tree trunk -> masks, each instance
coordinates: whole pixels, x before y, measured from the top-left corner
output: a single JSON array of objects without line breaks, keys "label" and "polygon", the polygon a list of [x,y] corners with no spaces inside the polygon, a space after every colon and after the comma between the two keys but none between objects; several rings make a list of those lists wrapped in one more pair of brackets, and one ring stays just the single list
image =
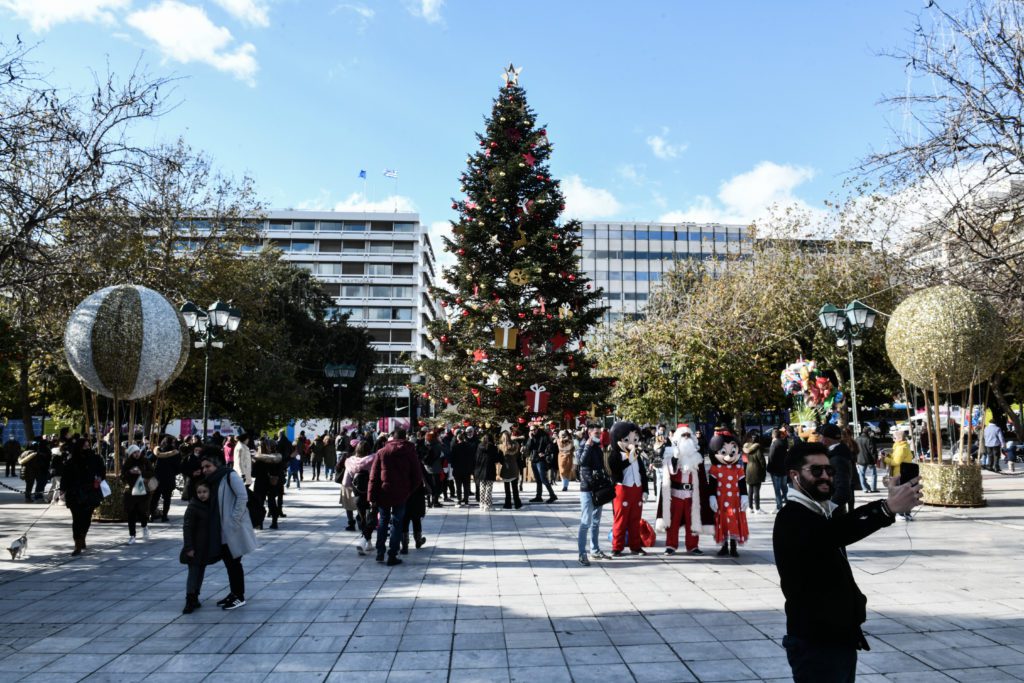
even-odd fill
[{"label": "tree trunk", "polygon": [[989,384],[996,401],[1012,424],[1018,441],[1024,440],[1024,425],[1022,425],[1020,417],[1012,408],[1006,397],[1001,390],[1000,385],[1004,377],[1003,373],[1000,372],[993,376]]},{"label": "tree trunk", "polygon": [[30,396],[29,373],[30,366],[28,359],[23,359],[19,361],[19,372],[18,399],[21,409],[23,423],[26,442],[31,443],[35,438],[31,403]]}]

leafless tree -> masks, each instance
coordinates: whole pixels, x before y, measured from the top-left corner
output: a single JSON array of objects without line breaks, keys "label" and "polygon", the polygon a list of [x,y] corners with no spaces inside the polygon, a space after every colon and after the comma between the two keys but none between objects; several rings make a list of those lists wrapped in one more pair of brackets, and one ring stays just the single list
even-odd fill
[{"label": "leafless tree", "polygon": [[[921,283],[956,283],[987,296],[998,305],[1010,325],[1011,348],[1019,348],[1024,340],[1024,173],[1024,0],[970,0],[965,7],[947,11],[940,2],[930,2],[917,18],[909,48],[889,54],[904,63],[908,74],[906,93],[886,99],[898,113],[893,146],[866,159],[861,170],[880,178],[903,218],[894,242],[907,257],[908,276]],[[998,395],[1000,376],[992,384]],[[1012,416],[1008,403],[1003,408]]]}]

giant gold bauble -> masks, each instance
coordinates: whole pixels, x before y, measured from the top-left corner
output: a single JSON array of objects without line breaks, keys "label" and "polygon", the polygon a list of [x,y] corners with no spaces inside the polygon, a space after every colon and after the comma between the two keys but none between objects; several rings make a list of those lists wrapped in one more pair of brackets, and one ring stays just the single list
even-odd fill
[{"label": "giant gold bauble", "polygon": [[886,330],[886,349],[892,364],[905,380],[925,389],[933,389],[933,382],[941,392],[948,393],[962,391],[972,384],[986,380],[999,368],[1005,352],[1005,329],[997,313],[990,303],[981,296],[960,286],[942,285],[915,292],[898,305],[893,313]]},{"label": "giant gold bauble", "polygon": [[180,314],[162,295],[153,290],[137,285],[120,285],[101,289],[87,296],[70,315],[64,334],[65,356],[74,375],[92,390],[102,395],[127,400],[144,398],[167,386],[182,370],[188,357],[190,342],[188,331]]}]

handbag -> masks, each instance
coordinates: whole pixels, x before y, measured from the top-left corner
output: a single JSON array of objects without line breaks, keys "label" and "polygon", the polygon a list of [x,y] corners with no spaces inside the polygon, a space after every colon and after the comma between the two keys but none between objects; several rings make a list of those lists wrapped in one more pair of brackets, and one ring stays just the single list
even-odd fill
[{"label": "handbag", "polygon": [[130,491],[130,495],[134,497],[147,495],[148,492],[144,480],[140,475],[136,480],[131,490]]},{"label": "handbag", "polygon": [[604,471],[596,471],[591,475],[590,488],[594,507],[599,507],[613,501],[616,496],[616,490],[614,484]]},{"label": "handbag", "polygon": [[104,479],[99,481],[99,490],[103,498],[110,496],[112,492],[111,488],[108,482]]}]

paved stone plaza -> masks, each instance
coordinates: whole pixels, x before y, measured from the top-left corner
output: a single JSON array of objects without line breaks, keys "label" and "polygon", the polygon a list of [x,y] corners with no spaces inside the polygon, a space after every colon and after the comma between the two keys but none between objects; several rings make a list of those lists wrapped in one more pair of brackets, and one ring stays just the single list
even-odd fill
[{"label": "paved stone plaza", "polygon": [[[155,524],[152,541],[127,546],[125,525],[94,525],[87,555],[71,560],[70,514],[61,506],[50,509],[32,531],[30,559],[0,562],[0,681],[283,681],[550,682],[787,680],[788,668],[780,642],[784,632],[782,601],[769,543],[773,515],[751,516],[751,540],[737,559],[680,555],[666,560],[659,546],[649,557],[598,562],[586,569],[575,563],[576,493],[569,491],[554,505],[532,504],[519,511],[431,510],[423,523],[428,545],[406,556],[406,564],[391,569],[356,554],[354,533],[344,531],[334,483],[306,483],[301,492],[289,491],[281,530],[260,532],[261,550],[245,558],[248,605],[228,613],[211,604],[227,592],[223,565],[210,567],[202,597],[205,607],[183,617],[185,570],[178,560],[182,503],[176,502],[171,525]],[[985,475],[989,508],[966,511],[924,509],[912,524],[899,523],[851,549],[856,579],[869,598],[869,652],[861,654],[858,681],[1024,681],[1024,583],[1015,567],[1024,545],[1024,477]],[[6,489],[0,495],[4,546],[45,509]],[[828,600],[828,577],[821,577],[821,598]],[[605,510],[603,529],[610,528],[610,510]]]}]

